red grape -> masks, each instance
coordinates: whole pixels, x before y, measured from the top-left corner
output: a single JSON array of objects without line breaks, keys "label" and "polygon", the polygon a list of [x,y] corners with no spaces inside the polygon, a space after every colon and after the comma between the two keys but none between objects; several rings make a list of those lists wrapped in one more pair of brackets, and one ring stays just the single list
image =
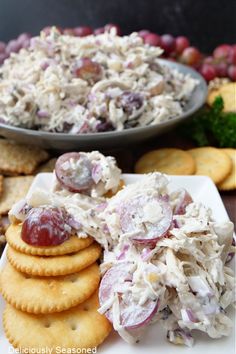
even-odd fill
[{"label": "red grape", "polygon": [[81,26],[79,27],[75,27],[73,31],[75,36],[82,37],[84,37],[92,34],[93,32],[92,28],[87,26]]},{"label": "red grape", "polygon": [[236,64],[236,45],[232,45],[231,50],[229,54],[228,61],[230,64]]},{"label": "red grape", "polygon": [[[74,152],[66,153],[62,155],[58,158],[56,162],[55,169],[56,176],[59,182],[63,187],[72,192],[87,192],[94,183],[92,176],[92,166],[90,161],[86,155]],[[70,164],[71,159],[77,167],[73,168]]]},{"label": "red grape", "polygon": [[227,60],[230,55],[230,53],[232,50],[231,46],[227,44],[223,44],[215,48],[215,50],[213,52],[213,56],[215,59],[222,60]]},{"label": "red grape", "polygon": [[105,28],[103,27],[101,27],[94,30],[94,35],[96,35],[103,34],[105,30]]},{"label": "red grape", "polygon": [[230,65],[228,68],[228,74],[229,78],[233,81],[236,81],[236,65]]},{"label": "red grape", "polygon": [[176,50],[177,54],[181,54],[185,48],[189,47],[190,45],[190,44],[189,40],[185,37],[184,36],[180,36],[176,38]]},{"label": "red grape", "polygon": [[194,65],[198,64],[201,58],[201,55],[198,49],[194,47],[189,47],[185,49],[184,50],[181,56],[180,57],[180,61],[185,64],[190,65]]},{"label": "red grape", "polygon": [[5,53],[6,45],[4,42],[0,41],[0,53]]},{"label": "red grape", "polygon": [[228,68],[226,63],[225,62],[221,62],[215,65],[216,72],[216,76],[219,77],[227,77],[227,68]]},{"label": "red grape", "polygon": [[160,43],[163,50],[164,50],[165,54],[169,54],[175,51],[176,46],[174,37],[172,35],[168,34],[165,34],[161,36],[161,43]]},{"label": "red grape", "polygon": [[144,41],[146,36],[146,35],[150,34],[150,31],[145,29],[140,31],[139,30],[138,34]]},{"label": "red grape", "polygon": [[203,64],[200,69],[200,72],[201,74],[205,79],[207,81],[213,80],[216,76],[216,70],[213,65],[207,64]]},{"label": "red grape", "polygon": [[211,64],[214,62],[214,58],[212,56],[208,56],[204,58],[204,63]]},{"label": "red grape", "polygon": [[146,34],[143,38],[145,44],[148,44],[154,46],[160,46],[161,42],[160,36],[156,35],[158,34],[153,33],[150,33]]},{"label": "red grape", "polygon": [[22,229],[21,234],[22,240],[31,245],[36,246],[53,246],[58,245],[62,243],[68,239],[70,235],[70,229],[67,223],[68,217],[66,213],[63,208],[49,207],[39,207],[37,208],[32,208],[29,212],[27,216],[22,225]]},{"label": "red grape", "polygon": [[17,41],[21,44],[23,44],[25,41],[30,39],[31,37],[32,36],[28,33],[23,33],[19,35],[17,39]]},{"label": "red grape", "polygon": [[10,40],[7,45],[6,48],[6,53],[9,55],[14,52],[15,53],[19,52],[19,51],[21,48],[21,44],[17,42],[19,41],[15,40]]},{"label": "red grape", "polygon": [[90,80],[94,81],[98,81],[100,78],[102,73],[101,66],[97,63],[93,61],[89,58],[83,57],[85,58],[81,58],[76,64],[74,71],[75,75],[80,78],[84,80],[90,81]]},{"label": "red grape", "polygon": [[108,24],[106,24],[104,28],[106,30],[104,31],[109,31],[114,28],[116,30],[116,34],[120,36],[121,34],[121,29],[118,25],[110,23]]}]

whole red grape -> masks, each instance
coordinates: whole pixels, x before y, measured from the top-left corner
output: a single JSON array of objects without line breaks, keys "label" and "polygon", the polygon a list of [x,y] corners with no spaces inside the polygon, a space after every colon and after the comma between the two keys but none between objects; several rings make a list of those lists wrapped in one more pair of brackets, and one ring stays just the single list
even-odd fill
[{"label": "whole red grape", "polygon": [[172,35],[168,34],[165,34],[161,36],[160,41],[161,41],[160,45],[161,47],[167,55],[175,51],[176,46],[175,39]]},{"label": "whole red grape", "polygon": [[215,50],[213,52],[213,56],[215,59],[222,60],[227,60],[229,57],[232,50],[231,46],[227,44],[223,44],[215,48]]},{"label": "whole red grape", "polygon": [[80,37],[84,37],[92,34],[93,32],[92,28],[87,26],[79,26],[81,27],[76,27],[73,29],[74,35]]},{"label": "whole red grape", "polygon": [[228,61],[230,64],[236,64],[236,45],[232,45],[231,48],[231,50],[229,54]]},{"label": "whole red grape", "polygon": [[12,53],[18,53],[21,48],[21,44],[16,40],[10,40],[7,45],[6,48],[6,54],[9,55]]},{"label": "whole red grape", "polygon": [[230,65],[228,68],[228,76],[232,81],[236,81],[236,65]]},{"label": "whole red grape", "polygon": [[203,64],[200,69],[201,70],[199,70],[201,74],[205,79],[207,81],[213,80],[216,76],[216,70],[213,65],[207,64]]},{"label": "whole red grape", "polygon": [[182,36],[178,36],[175,41],[176,45],[176,52],[177,54],[181,54],[185,48],[189,47],[190,46],[190,42],[189,41],[186,37]]},{"label": "whole red grape", "polygon": [[180,57],[180,61],[185,64],[189,65],[193,65],[194,66],[198,64],[201,59],[201,54],[197,48],[193,47],[187,47],[189,48],[185,48],[181,56]]},{"label": "whole red grape", "polygon": [[217,63],[215,66],[216,72],[216,76],[219,77],[226,77],[228,76],[227,73],[228,66],[227,65],[225,62],[219,62],[221,63]]},{"label": "whole red grape", "polygon": [[161,42],[160,36],[156,35],[158,34],[153,33],[149,33],[145,35],[143,39],[145,44],[148,44],[154,46],[160,46]]}]

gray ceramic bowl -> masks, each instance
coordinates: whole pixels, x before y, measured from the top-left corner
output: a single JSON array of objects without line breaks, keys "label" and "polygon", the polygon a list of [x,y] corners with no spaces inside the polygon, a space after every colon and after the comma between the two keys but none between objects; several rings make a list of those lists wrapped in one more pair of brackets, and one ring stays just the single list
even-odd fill
[{"label": "gray ceramic bowl", "polygon": [[160,63],[174,69],[176,69],[184,74],[188,74],[199,80],[199,84],[194,91],[181,116],[172,120],[155,125],[144,127],[131,128],[123,131],[115,131],[100,133],[73,135],[62,133],[49,133],[41,131],[20,128],[3,124],[0,124],[0,135],[14,140],[18,142],[31,144],[48,149],[54,149],[64,151],[83,149],[87,150],[94,149],[118,148],[133,143],[138,143],[173,129],[176,125],[192,115],[195,112],[205,103],[207,92],[207,86],[205,81],[199,73],[189,67],[173,62],[165,60],[160,60]]}]

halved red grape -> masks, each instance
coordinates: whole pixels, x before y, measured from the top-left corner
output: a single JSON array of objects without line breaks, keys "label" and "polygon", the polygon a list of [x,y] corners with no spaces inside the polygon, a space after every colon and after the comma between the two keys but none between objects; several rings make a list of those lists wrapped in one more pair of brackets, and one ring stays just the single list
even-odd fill
[{"label": "halved red grape", "polygon": [[87,26],[79,26],[81,27],[76,27],[73,29],[74,35],[80,37],[84,37],[92,34],[93,32],[92,28]]},{"label": "halved red grape", "polygon": [[185,213],[187,205],[191,204],[193,201],[193,200],[190,194],[184,189],[182,189],[181,191],[180,189],[179,200],[179,201],[174,210],[174,214],[177,215],[181,215]]},{"label": "halved red grape", "polygon": [[[120,322],[123,327],[129,329],[134,329],[142,326],[149,323],[157,311],[158,309],[158,301],[152,300],[151,299],[147,300],[145,304],[141,305],[136,301],[132,297],[131,291],[126,297],[122,297],[122,287],[126,288],[132,285],[132,277],[134,269],[134,265],[130,262],[125,262],[123,263],[119,263],[115,265],[106,272],[101,281],[99,291],[99,301],[101,306],[108,301],[114,292],[118,294],[119,296],[120,318]],[[113,321],[112,309],[108,309],[105,315],[112,323]]]},{"label": "halved red grape", "polygon": [[86,155],[76,152],[72,152],[70,153],[66,153],[60,156],[57,160],[55,166],[55,171],[57,179],[61,183],[63,187],[72,192],[81,192],[88,191],[94,182],[92,178],[92,165],[90,161]]},{"label": "halved red grape", "polygon": [[160,36],[156,35],[158,34],[153,33],[149,33],[147,34],[143,37],[145,45],[146,44],[148,44],[154,46],[160,46],[161,42]]},{"label": "halved red grape", "polygon": [[84,57],[85,58],[81,58],[76,64],[74,70],[74,74],[78,77],[84,80],[89,81],[98,81],[101,77],[102,72],[100,64],[97,63],[91,60],[90,58]]},{"label": "halved red grape", "polygon": [[176,36],[176,49],[175,47],[177,54],[181,54],[183,51],[185,49],[190,46],[190,42],[189,41],[186,37],[182,36],[178,36],[177,38]]},{"label": "halved red grape", "polygon": [[139,196],[136,196],[121,205],[117,209],[119,216],[121,229],[123,233],[136,233],[138,234],[132,238],[136,242],[144,244],[153,244],[166,235],[169,228],[170,228],[172,220],[172,211],[169,203],[159,198],[143,195]]},{"label": "halved red grape", "polygon": [[69,239],[70,235],[70,228],[67,223],[67,215],[64,209],[60,208],[52,207],[40,207],[36,208],[32,208],[27,215],[22,225],[21,237],[24,242],[33,246],[53,246],[58,245],[64,242]]}]

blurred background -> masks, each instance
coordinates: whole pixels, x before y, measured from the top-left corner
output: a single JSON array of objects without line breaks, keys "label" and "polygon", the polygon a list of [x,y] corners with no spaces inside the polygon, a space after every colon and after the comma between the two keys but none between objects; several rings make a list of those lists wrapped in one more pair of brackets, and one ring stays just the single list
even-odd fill
[{"label": "blurred background", "polygon": [[50,25],[56,25],[64,27],[73,27],[81,25],[88,25],[95,28],[100,27],[107,23],[117,23],[121,28],[123,33],[129,33],[133,31],[147,28],[148,29],[159,34],[169,33],[176,36],[181,35],[187,36],[193,45],[198,47],[201,51],[206,53],[210,52],[218,45],[222,43],[235,43],[236,35],[236,0],[221,1],[213,0],[196,0],[198,1],[187,0],[82,0],[0,0],[0,41],[7,41],[13,38],[16,38],[19,33],[26,32],[36,34],[44,27]]}]

